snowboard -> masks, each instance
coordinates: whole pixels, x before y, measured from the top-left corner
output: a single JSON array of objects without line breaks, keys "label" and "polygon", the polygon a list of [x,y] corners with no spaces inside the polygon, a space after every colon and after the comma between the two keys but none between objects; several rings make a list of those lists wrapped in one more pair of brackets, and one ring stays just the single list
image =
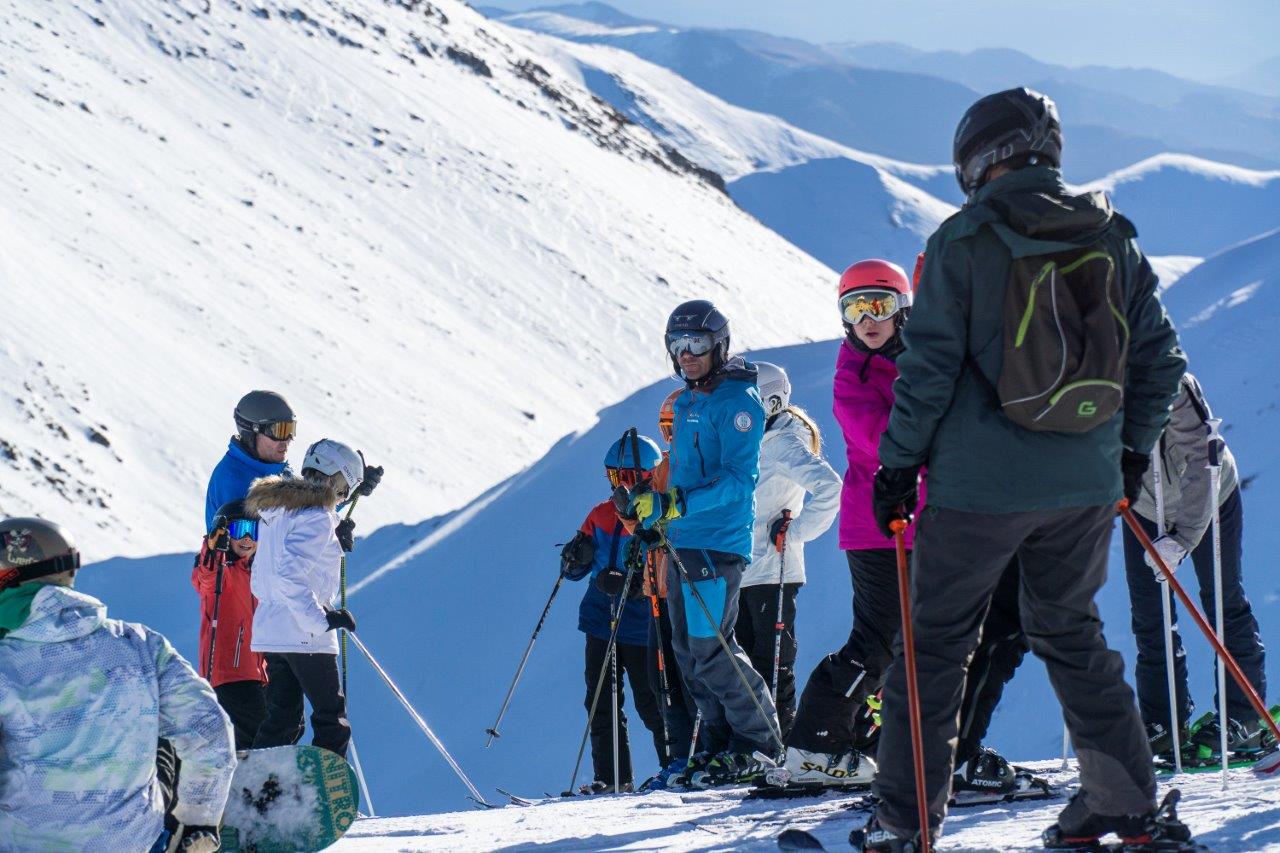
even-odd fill
[{"label": "snowboard", "polygon": [[356,819],[359,800],[355,774],[350,765],[335,753],[313,746],[294,745],[250,751],[235,770],[221,828],[222,850],[226,853],[284,853],[320,851],[337,842]]}]

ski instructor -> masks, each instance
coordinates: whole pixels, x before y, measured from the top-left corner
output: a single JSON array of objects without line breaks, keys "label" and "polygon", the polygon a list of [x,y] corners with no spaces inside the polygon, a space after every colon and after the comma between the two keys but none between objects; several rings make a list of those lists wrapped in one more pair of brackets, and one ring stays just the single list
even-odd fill
[{"label": "ski instructor", "polygon": [[[1063,136],[1056,106],[1046,95],[1020,87],[984,97],[967,109],[954,138],[954,166],[968,202],[932,235],[904,344],[888,428],[881,439],[872,499],[877,523],[888,538],[890,520],[915,510],[919,469],[929,466],[929,500],[917,524],[911,583],[929,827],[936,834],[946,813],[966,663],[974,650],[983,616],[1002,573],[1015,555],[1022,565],[1021,619],[1032,650],[1045,662],[1079,758],[1081,787],[1042,839],[1046,847],[1087,847],[1107,833],[1185,843],[1190,833],[1169,809],[1156,810],[1152,759],[1120,655],[1107,647],[1094,598],[1104,580],[1117,501],[1135,495],[1187,365],[1176,334],[1156,295],[1157,278],[1135,242],[1136,230],[1100,193],[1069,194],[1059,170]],[[905,669],[900,652],[887,676],[876,788],[882,800],[861,838],[862,850],[897,851],[920,843]]]},{"label": "ski instructor", "polygon": [[[706,750],[693,758],[681,780],[700,787],[744,782],[775,764],[755,757],[777,755],[778,721],[768,686],[734,639],[741,579],[752,552],[756,488],[765,417],[756,385],[757,369],[739,357],[729,357],[729,320],[707,300],[695,300],[678,305],[668,320],[664,342],[674,369],[687,386],[674,403],[675,420],[667,491],[634,493],[629,513],[646,529],[663,522],[681,563],[698,589],[693,592],[672,560],[668,568],[668,596],[674,647],[685,682],[701,714]],[[705,603],[715,622],[710,624],[701,604]],[[723,653],[725,641],[734,658]]]}]

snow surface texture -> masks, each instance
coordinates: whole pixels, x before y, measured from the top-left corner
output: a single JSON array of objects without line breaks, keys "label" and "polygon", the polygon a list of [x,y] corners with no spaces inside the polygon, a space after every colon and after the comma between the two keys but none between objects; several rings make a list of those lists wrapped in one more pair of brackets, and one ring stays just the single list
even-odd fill
[{"label": "snow surface texture", "polygon": [[[513,806],[491,811],[472,811],[422,817],[359,820],[332,850],[341,853],[394,849],[403,851],[558,850],[777,851],[776,837],[789,827],[811,831],[829,850],[848,850],[848,833],[865,822],[867,813],[846,808],[856,797],[834,795],[794,800],[744,801],[743,789],[700,792],[663,792],[543,802],[530,807]],[[1174,782],[1161,780],[1160,795],[1173,786],[1183,791],[1179,814],[1200,841],[1216,851],[1280,851],[1280,782],[1255,777],[1250,770],[1233,770],[1230,776],[1230,795],[1222,795],[1219,774],[1184,775]],[[936,850],[974,852],[1040,850],[1039,836],[1065,805],[1065,798],[952,810]],[[1057,761],[1031,764],[1055,784],[1069,788],[1079,783],[1076,767],[1061,772]]]},{"label": "snow surface texture", "polygon": [[306,444],[325,435],[353,443],[389,472],[377,498],[361,509],[362,529],[451,510],[540,457],[557,437],[590,422],[599,406],[664,373],[662,318],[682,299],[712,297],[734,318],[736,341],[756,347],[824,336],[831,273],[739,210],[706,173],[523,46],[529,35],[488,20],[456,0],[295,0],[242,4],[228,0],[70,0],[44,4],[0,2],[0,190],[5,198],[0,269],[10,330],[0,350],[0,503],[5,514],[43,513],[71,526],[89,558],[188,548],[199,530],[205,481],[232,431],[231,407],[255,386],[284,390],[300,415],[296,467]]}]

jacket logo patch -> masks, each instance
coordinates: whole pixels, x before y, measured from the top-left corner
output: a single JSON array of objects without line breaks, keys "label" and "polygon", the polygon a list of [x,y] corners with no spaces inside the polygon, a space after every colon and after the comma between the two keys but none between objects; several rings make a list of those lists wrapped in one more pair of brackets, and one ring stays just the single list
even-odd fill
[{"label": "jacket logo patch", "polygon": [[747,432],[753,427],[753,420],[750,414],[745,411],[741,411],[735,415],[733,422],[736,429],[741,432]]}]

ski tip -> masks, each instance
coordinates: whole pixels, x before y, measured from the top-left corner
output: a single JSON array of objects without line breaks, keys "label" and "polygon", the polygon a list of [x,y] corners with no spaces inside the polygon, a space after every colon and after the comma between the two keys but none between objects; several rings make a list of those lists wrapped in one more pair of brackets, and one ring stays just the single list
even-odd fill
[{"label": "ski tip", "polygon": [[825,848],[817,838],[805,830],[792,828],[784,831],[777,839],[777,845],[780,850],[790,851],[799,850],[825,850]]},{"label": "ski tip", "polygon": [[1261,758],[1252,765],[1252,770],[1256,775],[1274,778],[1280,778],[1280,750],[1276,750],[1266,755]]}]

